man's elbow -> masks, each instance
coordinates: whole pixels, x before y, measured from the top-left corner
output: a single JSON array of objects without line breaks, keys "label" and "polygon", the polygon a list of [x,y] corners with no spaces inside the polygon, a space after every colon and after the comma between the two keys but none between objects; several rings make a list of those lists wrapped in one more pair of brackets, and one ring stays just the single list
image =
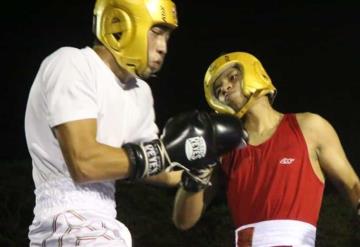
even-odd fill
[{"label": "man's elbow", "polygon": [[93,182],[94,180],[94,173],[91,169],[91,164],[86,159],[82,159],[78,158],[76,159],[74,158],[67,162],[67,165],[69,169],[70,174],[74,182],[79,184],[84,183]]},{"label": "man's elbow", "polygon": [[174,222],[175,227],[179,230],[184,231],[186,231],[190,229],[191,227],[192,229],[192,225],[186,224],[176,223]]},{"label": "man's elbow", "polygon": [[197,221],[183,220],[182,220],[178,218],[175,215],[172,220],[176,228],[182,231],[184,231],[188,230],[194,226],[196,222]]},{"label": "man's elbow", "polygon": [[89,176],[84,173],[80,172],[79,172],[72,174],[72,178],[75,183],[79,184],[93,182],[93,179]]}]

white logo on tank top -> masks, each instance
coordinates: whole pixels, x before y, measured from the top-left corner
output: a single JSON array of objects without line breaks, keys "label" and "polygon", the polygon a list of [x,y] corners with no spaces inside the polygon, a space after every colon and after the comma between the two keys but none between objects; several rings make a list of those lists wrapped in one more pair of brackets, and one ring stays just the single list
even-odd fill
[{"label": "white logo on tank top", "polygon": [[279,161],[279,163],[284,165],[288,165],[292,164],[295,160],[294,158],[285,158],[287,157],[283,158]]}]

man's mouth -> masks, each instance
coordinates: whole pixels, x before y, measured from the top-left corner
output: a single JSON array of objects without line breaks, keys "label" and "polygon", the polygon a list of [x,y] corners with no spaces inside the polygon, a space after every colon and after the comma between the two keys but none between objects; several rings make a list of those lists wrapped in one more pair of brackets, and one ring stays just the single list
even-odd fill
[{"label": "man's mouth", "polygon": [[150,70],[159,70],[161,67],[162,63],[159,59],[158,61],[155,61],[151,62],[150,66],[148,66],[152,69]]},{"label": "man's mouth", "polygon": [[233,92],[230,92],[226,93],[224,99],[226,100],[224,101],[228,103],[231,97],[232,93]]}]

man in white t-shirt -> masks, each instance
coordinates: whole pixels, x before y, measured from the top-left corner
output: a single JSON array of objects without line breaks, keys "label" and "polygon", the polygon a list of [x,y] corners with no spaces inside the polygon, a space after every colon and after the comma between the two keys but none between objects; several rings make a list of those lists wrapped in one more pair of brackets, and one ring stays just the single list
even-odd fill
[{"label": "man in white t-shirt", "polygon": [[[149,165],[139,157],[137,144],[157,139],[158,131],[155,121],[152,91],[144,80],[160,70],[167,51],[167,42],[172,30],[177,27],[177,21],[175,5],[171,0],[136,0],[132,1],[118,0],[97,0],[94,9],[94,32],[98,41],[92,48],[88,47],[81,49],[65,47],[59,49],[43,60],[31,89],[26,110],[25,129],[28,148],[32,159],[36,201],[34,212],[35,216],[29,231],[30,246],[131,246],[131,236],[126,226],[116,220],[116,213],[114,195],[114,180],[119,179],[147,179],[173,185],[178,183],[180,176],[179,172],[162,172],[165,166],[160,162]],[[144,150],[159,147],[152,143]]]}]

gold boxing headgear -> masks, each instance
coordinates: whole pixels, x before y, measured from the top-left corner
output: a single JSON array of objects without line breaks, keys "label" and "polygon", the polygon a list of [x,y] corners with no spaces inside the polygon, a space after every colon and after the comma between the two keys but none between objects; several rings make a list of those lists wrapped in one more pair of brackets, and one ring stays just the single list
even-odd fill
[{"label": "gold boxing headgear", "polygon": [[94,32],[99,41],[110,51],[119,65],[131,73],[136,74],[141,77],[145,77],[148,64],[148,31],[155,25],[164,25],[174,30],[177,26],[176,5],[170,0],[96,0],[94,11]]},{"label": "gold boxing headgear", "polygon": [[[205,97],[210,107],[218,112],[225,113],[235,114],[242,117],[249,108],[254,100],[264,95],[270,95],[271,104],[276,94],[276,89],[273,85],[270,78],[267,74],[259,60],[251,54],[244,52],[233,52],[221,56],[211,63],[205,75],[204,82]],[[248,99],[247,103],[237,112],[232,108],[217,99],[214,90],[214,83],[219,76],[226,70],[231,67],[235,67],[239,68],[242,74],[242,78],[241,88],[243,93]]]}]

